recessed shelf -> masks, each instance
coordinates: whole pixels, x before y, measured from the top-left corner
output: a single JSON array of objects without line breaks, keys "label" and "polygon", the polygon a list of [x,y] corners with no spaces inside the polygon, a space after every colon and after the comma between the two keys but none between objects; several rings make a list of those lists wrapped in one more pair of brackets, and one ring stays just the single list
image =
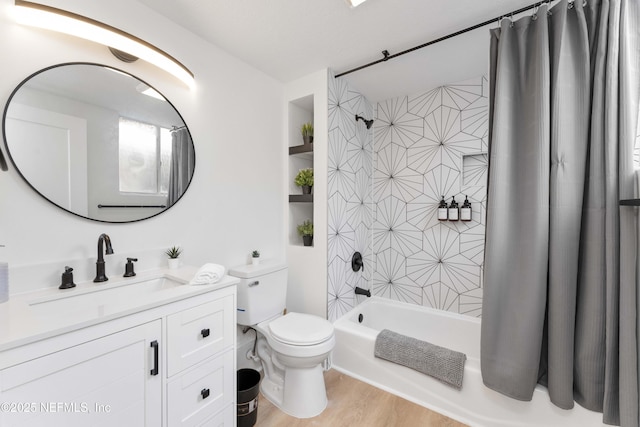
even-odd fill
[{"label": "recessed shelf", "polygon": [[289,147],[289,155],[299,154],[306,153],[312,153],[313,151],[313,143],[309,143],[311,144],[304,144],[296,146],[293,146]]},{"label": "recessed shelf", "polygon": [[289,195],[289,202],[292,203],[312,203],[313,201],[313,194],[302,194],[300,195]]},{"label": "recessed shelf", "polygon": [[466,154],[462,155],[462,186],[485,186],[487,181],[488,163],[488,153],[477,153],[475,154]]},{"label": "recessed shelf", "polygon": [[302,190],[295,184],[295,178],[301,169],[315,168],[316,164],[314,157],[314,144],[311,139],[304,138],[300,131],[306,123],[314,123],[314,95],[310,94],[299,98],[289,100],[287,108],[288,112],[287,139],[288,157],[285,163],[288,165],[287,170],[288,216],[288,235],[290,247],[303,247],[303,243],[297,231],[297,226],[308,220],[313,221],[315,206],[313,194],[302,194]]}]

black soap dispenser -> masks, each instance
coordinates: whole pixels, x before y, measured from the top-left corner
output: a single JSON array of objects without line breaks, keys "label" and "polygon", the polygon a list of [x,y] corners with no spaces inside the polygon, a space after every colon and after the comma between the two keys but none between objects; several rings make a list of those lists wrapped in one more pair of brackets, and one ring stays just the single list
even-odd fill
[{"label": "black soap dispenser", "polygon": [[462,206],[460,209],[460,220],[463,221],[471,221],[472,217],[472,208],[467,196],[465,196],[465,201],[464,201]]},{"label": "black soap dispenser", "polygon": [[445,221],[448,219],[448,208],[444,196],[442,196],[442,198],[440,202],[438,207],[437,214],[438,220]]},{"label": "black soap dispenser", "polygon": [[452,196],[452,201],[448,209],[448,220],[451,221],[458,221],[459,219],[459,208],[458,204],[455,200],[455,195],[453,198]]}]

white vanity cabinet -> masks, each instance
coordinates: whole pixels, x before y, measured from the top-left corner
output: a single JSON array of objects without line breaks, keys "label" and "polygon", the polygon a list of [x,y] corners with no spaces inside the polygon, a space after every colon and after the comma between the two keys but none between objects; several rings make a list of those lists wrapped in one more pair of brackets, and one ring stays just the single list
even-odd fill
[{"label": "white vanity cabinet", "polygon": [[0,351],[0,427],[69,426],[169,427],[180,426],[235,426],[236,377],[235,336],[236,288],[232,285],[208,292],[201,290],[192,295],[138,311],[128,310],[124,316],[113,316],[102,322],[96,322],[41,339],[33,339],[28,343]]}]

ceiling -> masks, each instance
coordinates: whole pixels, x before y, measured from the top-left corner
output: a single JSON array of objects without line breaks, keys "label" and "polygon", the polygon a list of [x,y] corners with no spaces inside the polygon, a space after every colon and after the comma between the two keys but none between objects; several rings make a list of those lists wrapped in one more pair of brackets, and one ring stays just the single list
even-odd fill
[{"label": "ceiling", "polygon": [[[351,8],[342,0],[138,0],[142,3],[178,24],[282,82],[288,82],[323,68],[331,68],[336,74],[382,58],[381,51],[387,49],[391,55],[396,53],[531,4],[532,0],[370,0],[356,8]],[[487,72],[489,26],[345,76],[350,84],[374,102],[431,88],[436,85],[463,80]],[[446,66],[441,64],[446,57]]]}]

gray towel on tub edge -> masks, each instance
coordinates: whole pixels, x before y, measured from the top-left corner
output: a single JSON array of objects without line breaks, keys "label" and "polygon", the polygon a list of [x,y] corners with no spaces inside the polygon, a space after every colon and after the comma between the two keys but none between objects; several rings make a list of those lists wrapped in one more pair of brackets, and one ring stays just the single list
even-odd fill
[{"label": "gray towel on tub edge", "polygon": [[462,385],[466,355],[462,353],[442,347],[385,329],[378,334],[375,344],[374,355],[379,358],[405,366],[435,378],[460,390]]}]

